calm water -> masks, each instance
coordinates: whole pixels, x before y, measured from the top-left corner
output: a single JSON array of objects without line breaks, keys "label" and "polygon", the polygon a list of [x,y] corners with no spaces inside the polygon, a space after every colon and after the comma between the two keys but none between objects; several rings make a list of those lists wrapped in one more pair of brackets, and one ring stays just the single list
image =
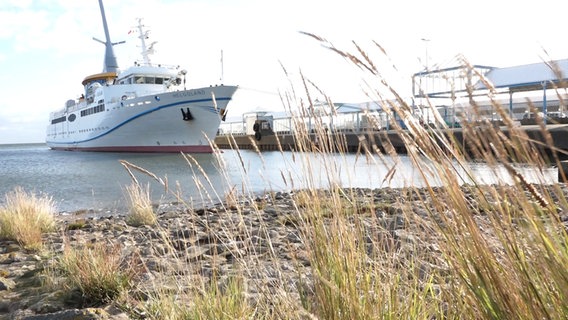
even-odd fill
[{"label": "calm water", "polygon": [[[133,170],[136,180],[142,183],[149,183],[154,201],[161,202],[174,201],[173,191],[179,190],[185,199],[197,206],[212,202],[208,197],[217,202],[229,190],[233,188],[239,192],[261,193],[268,191],[284,191],[306,187],[324,187],[335,184],[347,187],[400,187],[412,185],[423,186],[424,182],[419,170],[415,169],[408,157],[401,157],[397,163],[387,158],[386,165],[354,154],[338,155],[297,154],[290,152],[263,152],[260,156],[252,151],[242,151],[224,150],[222,154],[192,154],[196,163],[186,161],[181,154],[150,154],[104,153],[53,151],[41,144],[26,145],[0,145],[0,203],[4,202],[4,195],[19,186],[28,191],[47,194],[53,198],[59,211],[66,212],[84,209],[112,212],[125,209],[125,198],[124,187],[132,183],[132,178],[118,160],[124,160],[143,168],[168,181],[168,191],[148,175]],[[474,174],[488,183],[493,183],[498,175],[505,172],[502,168],[490,168],[482,164],[471,164]],[[548,183],[557,181],[557,168],[544,168],[544,178]],[[535,170],[528,168],[520,168],[531,182],[544,182],[535,175]],[[391,179],[385,179],[393,165],[395,169]],[[437,177],[428,177],[429,182],[436,184]]]}]

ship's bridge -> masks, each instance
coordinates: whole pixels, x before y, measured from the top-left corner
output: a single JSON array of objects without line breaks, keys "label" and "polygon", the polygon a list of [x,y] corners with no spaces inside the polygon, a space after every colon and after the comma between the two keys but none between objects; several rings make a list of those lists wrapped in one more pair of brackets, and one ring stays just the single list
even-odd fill
[{"label": "ship's bridge", "polygon": [[102,72],[104,73],[99,73],[88,76],[82,81],[85,91],[84,95],[81,97],[86,99],[87,104],[90,104],[94,102],[97,89],[105,85],[113,84],[117,76],[116,72]]},{"label": "ship's bridge", "polygon": [[117,80],[117,84],[164,84],[168,83],[172,79],[176,79],[181,72],[172,67],[154,66],[136,65],[129,68],[120,74]]},{"label": "ship's bridge", "polygon": [[95,82],[97,82],[101,84],[101,85],[108,84],[106,83],[112,84],[114,80],[117,76],[116,72],[102,72],[104,73],[99,73],[87,76],[82,82],[82,86],[86,86]]}]

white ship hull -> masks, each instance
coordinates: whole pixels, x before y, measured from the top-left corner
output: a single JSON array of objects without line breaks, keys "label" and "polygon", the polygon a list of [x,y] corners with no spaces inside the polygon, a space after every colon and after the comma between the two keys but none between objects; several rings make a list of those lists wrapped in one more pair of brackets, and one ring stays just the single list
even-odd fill
[{"label": "white ship hull", "polygon": [[79,98],[68,100],[62,110],[51,113],[46,135],[46,143],[51,149],[66,150],[115,152],[212,152],[211,143],[216,135],[228,104],[236,90],[237,86],[213,86],[186,90],[185,86],[187,71],[179,67],[153,63],[149,60],[156,42],[146,45],[149,35],[149,30],[145,30],[142,20],[138,19],[138,37],[142,51],[142,61],[136,61],[134,65],[124,70],[120,70],[112,46],[125,42],[112,42],[106,21],[103,3],[99,0],[99,4],[105,33],[105,41],[94,39],[105,45],[105,62],[102,72],[87,76],[82,82],[84,91]]},{"label": "white ship hull", "polygon": [[56,114],[52,114],[51,123],[47,130],[47,144],[51,149],[86,151],[127,152],[213,152],[209,142],[214,141],[223,114],[237,87],[233,86],[216,86],[187,90],[152,94],[141,97],[129,97],[125,94],[119,96],[112,87],[103,88],[104,96],[122,97],[102,99],[105,103],[96,109],[96,102],[88,105],[84,102],[71,106]]}]

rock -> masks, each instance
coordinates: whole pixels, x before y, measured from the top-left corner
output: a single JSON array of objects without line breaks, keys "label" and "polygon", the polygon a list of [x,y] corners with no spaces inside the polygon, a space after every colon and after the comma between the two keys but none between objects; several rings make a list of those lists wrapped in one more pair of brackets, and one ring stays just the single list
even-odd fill
[{"label": "rock", "polygon": [[[0,319],[129,319],[123,308],[111,308],[107,305],[97,309],[80,309],[80,302],[63,298],[61,289],[49,289],[54,292],[39,292],[41,276],[40,271],[47,270],[56,265],[58,258],[67,248],[92,247],[96,242],[119,246],[122,256],[136,260],[123,262],[138,273],[134,287],[127,297],[136,300],[143,296],[147,299],[159,290],[176,294],[185,292],[212,282],[214,275],[221,285],[226,279],[245,270],[245,295],[254,303],[283,288],[297,288],[287,293],[291,296],[314,291],[315,272],[312,268],[314,255],[306,245],[311,243],[310,230],[302,230],[304,212],[297,212],[291,193],[280,192],[239,200],[239,210],[227,210],[223,205],[202,209],[188,209],[179,204],[161,205],[157,226],[135,228],[125,225],[123,216],[118,215],[88,219],[84,227],[76,230],[62,230],[46,235],[45,243],[49,253],[45,255],[28,254],[12,241],[0,240]],[[380,250],[393,252],[393,259],[405,264],[415,252],[429,252],[441,257],[442,250],[436,242],[437,236],[424,221],[436,223],[427,202],[416,201],[416,206],[400,202],[400,197],[411,196],[417,200],[416,194],[407,194],[399,190],[386,188],[373,190],[367,189],[348,190],[342,197],[352,196],[355,207],[363,209],[349,215],[346,221],[349,227],[362,226],[361,241],[370,258]],[[418,262],[423,275],[441,266],[443,261],[432,260]],[[422,219],[418,226],[412,214]],[[143,318],[143,314],[131,314],[136,318]],[[328,216],[322,223],[332,223]],[[322,197],[330,192],[321,192]],[[373,208],[376,214],[369,214]],[[242,205],[251,202],[249,207]]]},{"label": "rock", "polygon": [[271,215],[276,216],[277,214],[277,212],[275,208],[271,207],[266,207],[264,210],[265,213]]},{"label": "rock", "polygon": [[0,291],[8,291],[12,290],[15,286],[15,282],[13,280],[2,277],[0,277]]},{"label": "rock", "polygon": [[4,254],[0,256],[0,264],[11,264],[13,263],[26,261],[28,259],[28,255],[18,251],[14,251],[7,254]]},{"label": "rock", "polygon": [[21,246],[16,243],[10,243],[4,247],[4,253],[8,253],[17,252],[21,250]]},{"label": "rock", "polygon": [[176,239],[174,240],[173,240],[171,244],[172,244],[173,248],[179,251],[182,251],[187,249],[189,245],[189,242],[184,239]]},{"label": "rock", "polygon": [[207,247],[199,246],[201,247],[192,246],[194,247],[187,248],[185,252],[186,257],[187,261],[191,261],[197,259],[201,257],[205,254],[208,253],[210,249]]},{"label": "rock", "polygon": [[108,313],[102,309],[96,308],[89,308],[85,309],[76,309],[66,310],[54,313],[45,314],[39,315],[26,316],[18,319],[27,320],[94,320],[111,319]]}]

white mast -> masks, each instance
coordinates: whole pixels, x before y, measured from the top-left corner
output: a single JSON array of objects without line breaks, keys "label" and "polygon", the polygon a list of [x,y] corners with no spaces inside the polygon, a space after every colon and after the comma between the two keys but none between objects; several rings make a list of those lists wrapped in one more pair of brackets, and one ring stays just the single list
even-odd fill
[{"label": "white mast", "polygon": [[150,66],[151,62],[149,56],[151,53],[152,55],[154,51],[153,47],[156,42],[152,42],[147,48],[145,40],[149,38],[149,35],[150,31],[148,30],[144,31],[143,27],[142,20],[140,17],[138,20],[138,26],[137,26],[139,34],[139,39],[141,40],[141,44],[143,61],[144,64]]}]

